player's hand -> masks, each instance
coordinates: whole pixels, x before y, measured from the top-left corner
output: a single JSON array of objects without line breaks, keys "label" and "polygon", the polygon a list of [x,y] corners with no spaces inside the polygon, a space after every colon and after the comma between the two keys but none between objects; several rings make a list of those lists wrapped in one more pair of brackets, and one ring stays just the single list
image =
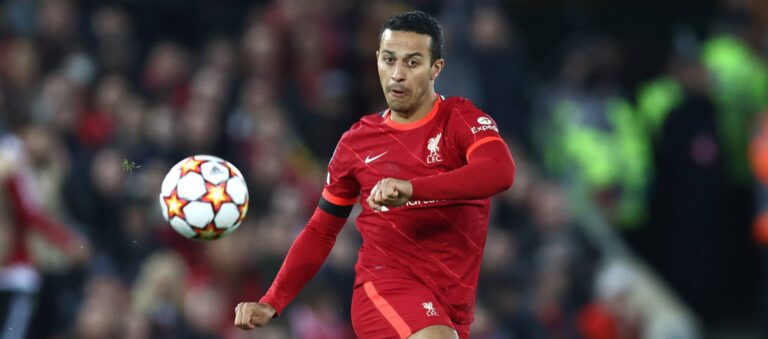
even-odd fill
[{"label": "player's hand", "polygon": [[275,315],[276,311],[273,307],[266,303],[248,302],[240,302],[235,309],[236,314],[235,317],[235,326],[236,326],[244,330],[249,330],[258,327],[262,327],[268,323]]},{"label": "player's hand", "polygon": [[383,206],[399,207],[408,202],[413,193],[413,188],[410,181],[391,178],[385,178],[378,182],[371,191],[371,193],[367,199],[368,205],[374,210],[381,211]]}]

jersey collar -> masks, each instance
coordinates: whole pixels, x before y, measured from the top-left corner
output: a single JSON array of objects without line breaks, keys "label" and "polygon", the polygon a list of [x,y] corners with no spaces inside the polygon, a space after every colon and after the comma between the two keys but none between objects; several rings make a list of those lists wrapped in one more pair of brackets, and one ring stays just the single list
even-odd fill
[{"label": "jersey collar", "polygon": [[394,121],[390,119],[391,114],[391,110],[388,108],[384,114],[384,123],[390,127],[399,130],[409,130],[417,128],[422,126],[426,124],[434,118],[437,114],[439,106],[442,100],[442,95],[436,95],[437,99],[434,104],[430,112],[424,117],[417,121],[406,123],[401,123]]}]

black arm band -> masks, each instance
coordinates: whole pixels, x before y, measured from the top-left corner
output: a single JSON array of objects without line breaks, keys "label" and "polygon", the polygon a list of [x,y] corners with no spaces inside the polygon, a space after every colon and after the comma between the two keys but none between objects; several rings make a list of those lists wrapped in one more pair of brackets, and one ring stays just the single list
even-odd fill
[{"label": "black arm band", "polygon": [[317,206],[324,211],[332,215],[337,217],[346,219],[350,214],[354,205],[345,206],[337,205],[330,202],[325,199],[326,198],[321,197]]}]

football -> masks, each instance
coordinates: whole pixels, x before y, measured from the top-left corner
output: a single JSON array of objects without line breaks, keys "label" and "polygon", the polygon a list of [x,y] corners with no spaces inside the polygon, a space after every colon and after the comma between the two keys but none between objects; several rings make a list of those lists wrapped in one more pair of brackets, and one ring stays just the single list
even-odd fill
[{"label": "football", "polygon": [[204,240],[214,240],[225,236],[237,229],[245,217],[248,207],[248,192],[246,183],[240,171],[233,165],[227,161],[217,157],[208,155],[194,155],[182,160],[171,168],[162,183],[159,201],[163,216],[173,229],[186,238]]}]

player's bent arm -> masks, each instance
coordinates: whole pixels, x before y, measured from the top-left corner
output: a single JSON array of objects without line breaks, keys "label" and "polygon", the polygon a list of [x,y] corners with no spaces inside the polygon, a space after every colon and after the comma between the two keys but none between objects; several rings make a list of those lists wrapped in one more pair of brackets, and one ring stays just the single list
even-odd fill
[{"label": "player's bent arm", "polygon": [[411,180],[412,190],[411,200],[445,200],[468,199],[483,199],[504,191],[511,187],[514,180],[515,168],[514,162],[507,146],[500,138],[480,145],[475,148],[467,155],[468,164],[460,168],[447,172]]}]

